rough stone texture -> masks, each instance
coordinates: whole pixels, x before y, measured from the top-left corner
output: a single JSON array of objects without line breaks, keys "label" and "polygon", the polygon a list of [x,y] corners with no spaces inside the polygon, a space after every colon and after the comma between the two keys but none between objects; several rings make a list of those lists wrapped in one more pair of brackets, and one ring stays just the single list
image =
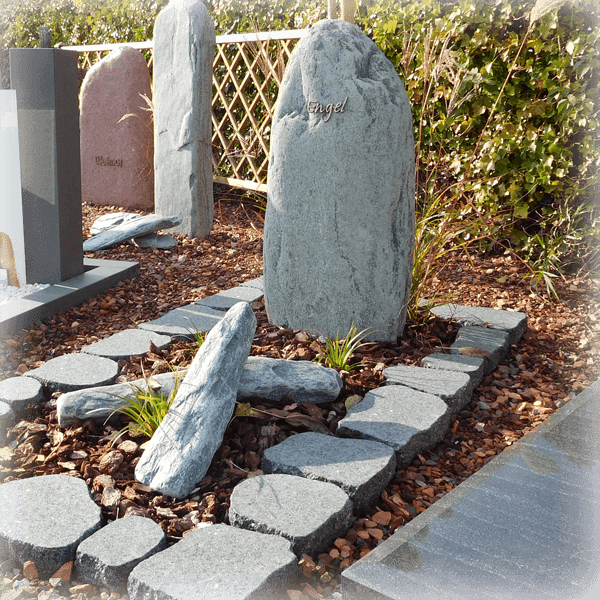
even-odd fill
[{"label": "rough stone texture", "polygon": [[449,349],[452,354],[458,354],[460,349],[467,348],[476,348],[489,353],[489,356],[484,356],[484,375],[488,374],[496,368],[509,349],[509,334],[503,331],[484,327],[474,326],[461,327],[454,342]]},{"label": "rough stone texture", "polygon": [[341,438],[311,432],[307,432],[291,436],[278,445],[266,449],[261,462],[261,469],[267,473],[283,473],[331,483],[340,487],[348,494],[356,512],[360,512],[378,498],[395,472],[396,461],[394,451],[390,446],[369,440]]},{"label": "rough stone texture", "polygon": [[86,483],[82,480],[66,475],[47,475],[20,480],[16,480],[0,485],[0,556],[4,555],[22,563],[27,559],[35,562],[41,577],[46,578],[53,575],[60,566],[66,562],[74,560],[77,547],[81,541],[101,527],[101,511],[91,498]]},{"label": "rough stone texture", "polygon": [[460,325],[468,325],[479,326],[503,330],[509,334],[509,344],[516,343],[527,329],[527,315],[521,312],[493,309],[485,307],[470,307],[452,304],[445,304],[432,309],[433,314],[441,318],[456,320]]},{"label": "rough stone texture", "polygon": [[262,291],[264,291],[264,278],[265,277],[261,276],[259,277],[248,281],[241,284],[239,285],[242,287],[250,287],[258,289]]},{"label": "rough stone texture", "polygon": [[177,241],[172,235],[162,235],[153,233],[147,235],[135,238],[132,241],[133,245],[141,248],[160,249],[171,249],[177,245]]},{"label": "rough stone texture", "polygon": [[462,372],[467,374],[471,380],[473,389],[477,388],[483,379],[484,367],[485,362],[483,358],[467,356],[458,354],[440,354],[436,353],[425,357],[421,360],[421,366],[428,368]]},{"label": "rough stone texture", "polygon": [[[154,210],[153,181],[153,132],[150,112],[142,110],[149,107],[140,94],[151,99],[151,78],[145,59],[139,50],[126,46],[122,46],[112,51],[88,71],[81,87],[80,102],[81,192],[82,201],[90,203],[150,210]],[[119,120],[129,114],[137,116]]]},{"label": "rough stone texture", "polygon": [[226,313],[221,322],[208,333],[204,342],[196,354],[185,378],[181,384],[170,409],[150,441],[135,469],[135,478],[161,493],[180,498],[186,496],[205,475],[214,454],[222,442],[223,435],[234,410],[237,391],[243,367],[250,351],[257,324],[254,312],[248,303],[238,303]]},{"label": "rough stone texture", "polygon": [[96,386],[108,385],[114,382],[120,370],[117,363],[109,359],[83,353],[58,356],[48,361],[43,365],[35,369],[26,372],[23,376],[35,378],[46,388],[51,391],[70,392]]},{"label": "rough stone texture", "polygon": [[177,217],[163,217],[153,214],[144,216],[130,222],[125,222],[101,233],[84,241],[83,246],[85,252],[92,252],[113,246],[126,240],[164,229],[171,229],[182,221]]},{"label": "rough stone texture", "polygon": [[422,367],[400,365],[383,369],[384,385],[401,385],[437,396],[447,403],[454,414],[459,411],[470,401],[473,389],[470,377],[464,373],[449,371],[432,371]]},{"label": "rough stone texture", "polygon": [[30,377],[11,377],[0,382],[0,401],[4,402],[10,406],[16,415],[21,415],[26,408],[30,405],[36,405],[44,400],[43,388],[40,382]]},{"label": "rough stone texture", "polygon": [[100,233],[111,229],[119,225],[123,225],[125,224],[130,225],[135,221],[141,219],[143,215],[137,213],[119,212],[117,213],[112,213],[100,216],[93,223],[90,229],[90,235],[94,236]]},{"label": "rough stone texture", "polygon": [[192,531],[176,544],[140,563],[132,572],[128,581],[128,594],[131,600],[161,600],[165,599],[182,600],[268,600],[285,597],[286,586],[291,583],[297,571],[297,558],[290,550],[290,543],[282,537],[262,534],[221,524],[205,527]]},{"label": "rough stone texture", "polygon": [[82,348],[81,352],[97,356],[101,356],[115,360],[124,359],[128,360],[133,356],[144,356],[149,350],[151,341],[160,349],[167,349],[171,344],[171,340],[170,336],[160,335],[154,332],[141,329],[125,329],[101,341]]},{"label": "rough stone texture", "polygon": [[150,519],[138,516],[129,516],[112,522],[87,538],[77,547],[75,566],[77,578],[98,586],[121,592],[126,591],[127,579],[130,573],[139,563],[165,548],[166,544],[166,535],[158,524]]},{"label": "rough stone texture", "polygon": [[396,451],[397,468],[407,467],[417,454],[443,440],[450,426],[452,413],[444,401],[436,396],[399,385],[392,385],[369,391],[358,405],[348,411],[346,417],[339,422],[336,434],[341,436],[368,439],[384,443],[392,447]]},{"label": "rough stone texture", "polygon": [[[414,146],[410,101],[394,68],[374,43],[354,25],[338,19],[318,22],[297,45],[288,64],[273,118],[264,243],[265,302],[269,322],[334,338],[346,336],[352,323],[360,330],[372,328],[370,339],[395,342],[404,325],[411,283],[414,236]],[[309,110],[309,102],[338,108],[322,115]]]},{"label": "rough stone texture", "polygon": [[262,290],[247,286],[240,286],[203,298],[195,303],[198,305],[207,307],[216,310],[227,310],[238,302],[243,301],[251,303],[261,300],[263,296]]},{"label": "rough stone texture", "polygon": [[213,219],[213,184],[211,135],[212,67],[216,37],[213,22],[204,4],[199,0],[172,0],[158,15],[154,28],[154,72],[155,182],[155,197],[156,211],[161,214],[175,214],[182,218],[177,232],[196,238],[206,238],[211,230]]},{"label": "rough stone texture", "polygon": [[337,371],[309,361],[293,361],[263,357],[249,357],[243,370],[237,394],[238,400],[249,397],[256,396],[274,401],[280,401],[285,397],[291,398],[295,402],[310,402],[316,404],[335,400],[343,387],[343,383]]},{"label": "rough stone texture", "polygon": [[210,309],[206,307],[191,304],[173,310],[159,318],[151,321],[139,324],[138,328],[152,331],[179,339],[193,339],[196,332],[207,332],[220,322],[224,315],[223,311]]},{"label": "rough stone texture", "polygon": [[0,401],[0,445],[4,445],[5,438],[7,429],[13,426],[15,419],[14,413],[10,406],[4,402]]},{"label": "rough stone texture", "polygon": [[235,487],[231,496],[229,512],[230,523],[235,526],[264,533],[279,535],[291,541],[293,552],[299,557],[305,553],[310,555],[327,549],[336,538],[346,533],[353,521],[352,512],[352,504],[347,494],[339,487],[330,483],[282,474],[258,475],[245,480]]}]

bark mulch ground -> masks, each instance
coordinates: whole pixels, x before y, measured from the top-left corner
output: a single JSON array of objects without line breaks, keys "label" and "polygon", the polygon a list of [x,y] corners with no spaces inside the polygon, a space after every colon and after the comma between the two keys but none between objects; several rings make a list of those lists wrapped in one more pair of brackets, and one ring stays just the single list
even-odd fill
[{"label": "bark mulch ground", "polygon": [[[467,256],[456,253],[445,259],[443,271],[431,283],[431,294],[449,294],[455,303],[525,312],[528,316],[528,330],[495,371],[476,390],[470,404],[454,418],[448,438],[397,472],[381,496],[328,551],[298,561],[303,576],[287,593],[291,600],[339,598],[339,574],[548,417],[599,377],[598,275],[587,274],[555,280],[560,299],[552,301],[533,285],[526,269],[517,259],[501,255]],[[361,396],[382,383],[382,368],[397,364],[418,365],[426,354],[446,351],[456,337],[456,324],[430,316],[423,324],[408,324],[397,344],[379,343],[361,348],[352,361],[363,360],[363,366],[341,374],[345,385],[337,401],[317,406],[309,403],[271,406],[259,399],[251,404],[260,411],[259,417],[237,416],[232,421],[206,475],[190,498],[180,501],[156,493],[135,481],[134,470],[148,438],[126,435],[113,444],[112,436],[125,422],[99,425],[90,420],[65,429],[57,426],[55,394],[10,431],[6,446],[0,449],[0,482],[59,472],[82,478],[88,483],[93,498],[102,508],[104,522],[135,513],[155,519],[167,534],[168,546],[178,541],[198,524],[227,522],[230,492],[241,479],[259,473],[263,450],[303,431],[333,432],[346,411],[345,402],[351,396]],[[216,185],[214,230],[206,241],[175,235],[178,245],[170,251],[144,249],[125,244],[87,256],[140,262],[141,275],[12,338],[0,341],[0,380],[22,374],[54,357],[79,351],[82,347],[182,306],[259,276],[262,272],[262,213],[251,200]],[[53,587],[63,597],[118,600],[118,594],[74,581],[39,581],[31,564],[24,570],[8,561],[0,567],[0,592],[13,590],[9,598],[45,598]],[[259,324],[251,354],[296,360],[312,360],[318,355],[315,338],[301,331],[271,326],[267,321],[263,302],[253,303]],[[190,365],[198,346],[191,342],[178,342],[164,353],[155,348],[145,357],[120,362],[119,382]],[[83,205],[84,240],[94,219],[119,208]]]}]

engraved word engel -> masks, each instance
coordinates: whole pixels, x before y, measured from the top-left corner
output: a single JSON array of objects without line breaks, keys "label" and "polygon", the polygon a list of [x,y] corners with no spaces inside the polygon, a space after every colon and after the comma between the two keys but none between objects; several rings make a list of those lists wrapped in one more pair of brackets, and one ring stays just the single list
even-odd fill
[{"label": "engraved word engel", "polygon": [[332,113],[341,113],[345,112],[346,102],[347,104],[348,97],[346,97],[344,101],[336,104],[329,104],[325,106],[315,101],[308,101],[307,106],[309,113],[326,113],[327,117],[323,119],[323,122],[327,122],[331,117]]},{"label": "engraved word engel", "polygon": [[111,159],[107,157],[97,156],[95,158],[97,165],[108,166],[114,166],[123,167],[123,159]]}]

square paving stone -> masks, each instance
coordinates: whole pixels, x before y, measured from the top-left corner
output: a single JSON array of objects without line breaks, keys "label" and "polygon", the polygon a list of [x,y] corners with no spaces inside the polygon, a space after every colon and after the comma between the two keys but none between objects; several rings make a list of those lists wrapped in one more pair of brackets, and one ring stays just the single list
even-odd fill
[{"label": "square paving stone", "polygon": [[454,354],[460,354],[460,349],[473,348],[483,350],[490,355],[484,357],[485,362],[484,375],[492,372],[507,353],[509,346],[507,333],[503,331],[494,329],[474,326],[468,326],[460,329],[455,341],[451,346],[450,351]]},{"label": "square paving stone", "polygon": [[226,311],[238,302],[243,301],[251,303],[261,300],[263,296],[263,292],[255,288],[247,286],[240,286],[238,287],[223,291],[214,295],[203,298],[195,303],[196,305],[208,307],[210,309]]},{"label": "square paving stone", "polygon": [[483,379],[485,362],[483,358],[467,356],[459,354],[447,354],[435,353],[425,357],[421,361],[421,366],[426,368],[453,371],[466,373],[470,377],[473,389],[477,388]]},{"label": "square paving stone", "polygon": [[185,340],[193,340],[196,332],[209,332],[224,316],[225,312],[194,304],[191,304],[184,307],[177,308],[161,317],[151,321],[139,324],[138,328]]}]

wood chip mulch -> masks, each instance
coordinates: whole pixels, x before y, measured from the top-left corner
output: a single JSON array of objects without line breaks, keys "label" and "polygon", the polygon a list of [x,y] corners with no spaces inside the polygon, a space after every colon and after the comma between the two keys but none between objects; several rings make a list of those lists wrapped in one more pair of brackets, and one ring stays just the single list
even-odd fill
[{"label": "wood chip mulch", "polygon": [[[450,254],[440,275],[431,282],[431,293],[451,293],[454,303],[525,312],[528,316],[528,331],[474,393],[471,403],[455,416],[447,438],[397,472],[381,496],[329,550],[316,556],[303,556],[299,562],[301,577],[287,594],[291,600],[340,598],[339,574],[499,454],[597,379],[600,373],[598,299],[595,294],[600,278],[592,273],[555,280],[560,300],[550,300],[531,284],[527,269],[511,256]],[[397,344],[379,343],[361,348],[351,362],[363,360],[363,366],[341,374],[345,385],[337,401],[318,405],[306,403],[273,406],[259,398],[250,403],[259,416],[237,416],[232,420],[208,472],[188,499],[178,500],[156,493],[134,480],[134,470],[148,438],[126,435],[113,444],[112,437],[126,422],[112,421],[104,425],[88,420],[66,429],[57,426],[56,393],[8,432],[7,446],[0,448],[0,482],[46,474],[64,473],[85,479],[105,522],[133,514],[150,517],[162,527],[171,546],[201,523],[227,523],[229,500],[233,487],[244,478],[259,473],[263,450],[305,430],[332,434],[346,411],[345,401],[351,396],[361,396],[382,383],[382,368],[397,364],[416,365],[429,353],[447,351],[459,330],[454,323],[431,316],[423,325],[408,324]],[[263,212],[248,198],[222,186],[215,186],[215,224],[208,240],[194,240],[175,234],[179,244],[170,251],[142,249],[128,243],[86,256],[140,262],[140,275],[11,339],[0,340],[0,380],[26,372],[52,358],[66,354],[172,310],[262,275]],[[10,593],[10,598],[45,598],[53,588],[62,598],[116,600],[124,596],[65,577],[39,581],[34,564],[16,565],[8,561],[0,566],[0,593]],[[253,303],[259,324],[251,354],[296,360],[313,360],[318,352],[313,335],[268,324],[263,302]],[[191,342],[176,342],[167,352],[153,348],[146,357],[120,361],[119,382],[190,365],[198,346]],[[121,208],[83,205],[84,240],[95,218]]]}]

